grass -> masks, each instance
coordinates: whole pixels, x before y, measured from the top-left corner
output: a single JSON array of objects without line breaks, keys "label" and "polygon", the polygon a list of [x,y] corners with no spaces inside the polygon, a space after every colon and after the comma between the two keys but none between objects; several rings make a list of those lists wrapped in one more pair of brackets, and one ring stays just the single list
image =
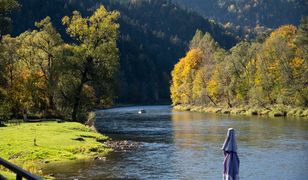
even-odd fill
[{"label": "grass", "polygon": [[13,180],[16,179],[16,175],[14,173],[6,171],[0,171],[0,174],[4,177],[9,180]]},{"label": "grass", "polygon": [[6,127],[0,127],[0,157],[1,157],[20,166],[33,173],[40,174],[39,169],[40,165],[46,163],[57,161],[62,161],[84,159],[92,158],[98,155],[104,155],[110,151],[111,149],[105,147],[102,143],[98,142],[107,139],[107,137],[95,132],[91,129],[81,124],[72,122],[59,123],[55,122],[43,122],[41,123],[23,123],[19,125],[9,125]]}]

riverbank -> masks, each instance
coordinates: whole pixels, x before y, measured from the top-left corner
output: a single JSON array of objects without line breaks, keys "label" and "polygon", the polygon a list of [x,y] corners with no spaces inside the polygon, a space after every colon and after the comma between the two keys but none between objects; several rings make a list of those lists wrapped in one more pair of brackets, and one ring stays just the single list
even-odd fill
[{"label": "riverbank", "polygon": [[198,106],[192,105],[175,105],[177,106],[173,106],[173,109],[181,111],[204,112],[207,113],[228,114],[239,115],[251,115],[268,116],[275,117],[288,116],[293,117],[308,118],[308,109],[306,108],[299,108],[301,107],[295,108],[283,106],[274,106],[270,108],[262,108],[242,107],[231,108],[215,107]]},{"label": "riverbank", "polygon": [[102,143],[108,140],[108,137],[94,131],[90,128],[79,123],[71,122],[58,123],[56,122],[40,122],[38,123],[22,123],[18,125],[8,125],[5,127],[0,127],[0,157],[1,157],[33,173],[41,175],[40,167],[45,164],[53,162],[61,162],[73,160],[88,159],[104,156],[113,149]]}]

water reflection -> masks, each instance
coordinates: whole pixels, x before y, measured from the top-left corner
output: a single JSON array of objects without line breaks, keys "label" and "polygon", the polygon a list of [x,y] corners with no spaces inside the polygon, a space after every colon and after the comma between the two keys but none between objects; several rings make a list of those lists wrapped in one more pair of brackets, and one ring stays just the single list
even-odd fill
[{"label": "water reflection", "polygon": [[[53,173],[57,179],[93,179],[116,178],[155,179],[221,179],[223,157],[221,149],[228,127],[234,127],[237,131],[239,156],[241,160],[240,175],[241,179],[305,179],[306,172],[308,172],[308,158],[307,154],[308,144],[308,120],[299,119],[235,116],[171,111],[169,106],[146,106],[112,109],[98,112],[97,119],[97,129],[103,133],[107,134],[114,139],[139,141],[143,146],[139,149],[124,153],[112,153],[108,155],[106,161],[83,161],[70,164],[51,165],[43,171],[47,174]],[[139,109],[144,109],[148,112],[144,114],[138,114]]]}]

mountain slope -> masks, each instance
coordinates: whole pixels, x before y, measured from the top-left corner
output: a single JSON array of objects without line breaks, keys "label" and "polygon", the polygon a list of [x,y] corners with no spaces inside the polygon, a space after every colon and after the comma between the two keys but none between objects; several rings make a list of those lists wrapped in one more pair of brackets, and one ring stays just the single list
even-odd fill
[{"label": "mountain slope", "polygon": [[187,8],[198,12],[206,17],[214,19],[225,24],[229,22],[233,23],[237,25],[254,27],[257,25],[264,26],[270,28],[276,28],[284,24],[291,24],[298,25],[302,16],[304,15],[308,15],[308,0],[242,0],[178,0],[172,0],[175,2]]},{"label": "mountain slope", "polygon": [[178,7],[166,1],[161,1],[157,0],[152,2],[144,1],[139,1],[135,3],[105,3],[107,7],[111,9],[118,9],[121,13],[121,17],[120,21],[121,27],[121,40],[119,44],[121,55],[121,65],[122,69],[121,74],[121,95],[120,100],[130,102],[150,102],[165,101],[169,99],[169,91],[170,73],[174,65],[183,55],[188,43],[195,33],[196,29],[201,29],[211,33],[216,40],[225,48],[229,48],[233,46],[235,42],[234,38],[226,33],[220,26],[214,24],[194,13],[189,13]]}]

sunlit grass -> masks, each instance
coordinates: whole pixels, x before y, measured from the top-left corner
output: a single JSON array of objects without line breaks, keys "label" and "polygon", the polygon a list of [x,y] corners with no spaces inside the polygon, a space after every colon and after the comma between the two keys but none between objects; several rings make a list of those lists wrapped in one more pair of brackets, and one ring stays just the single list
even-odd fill
[{"label": "sunlit grass", "polygon": [[[19,125],[9,125],[6,127],[0,127],[0,157],[17,164],[30,171],[36,173],[41,163],[48,163],[54,161],[61,161],[81,159],[91,158],[97,155],[105,155],[110,149],[106,148],[103,144],[96,141],[107,139],[107,137],[95,132],[89,128],[81,124],[72,122],[59,123],[53,122],[43,122],[41,123],[23,123]],[[80,140],[73,140],[77,138]]]}]

